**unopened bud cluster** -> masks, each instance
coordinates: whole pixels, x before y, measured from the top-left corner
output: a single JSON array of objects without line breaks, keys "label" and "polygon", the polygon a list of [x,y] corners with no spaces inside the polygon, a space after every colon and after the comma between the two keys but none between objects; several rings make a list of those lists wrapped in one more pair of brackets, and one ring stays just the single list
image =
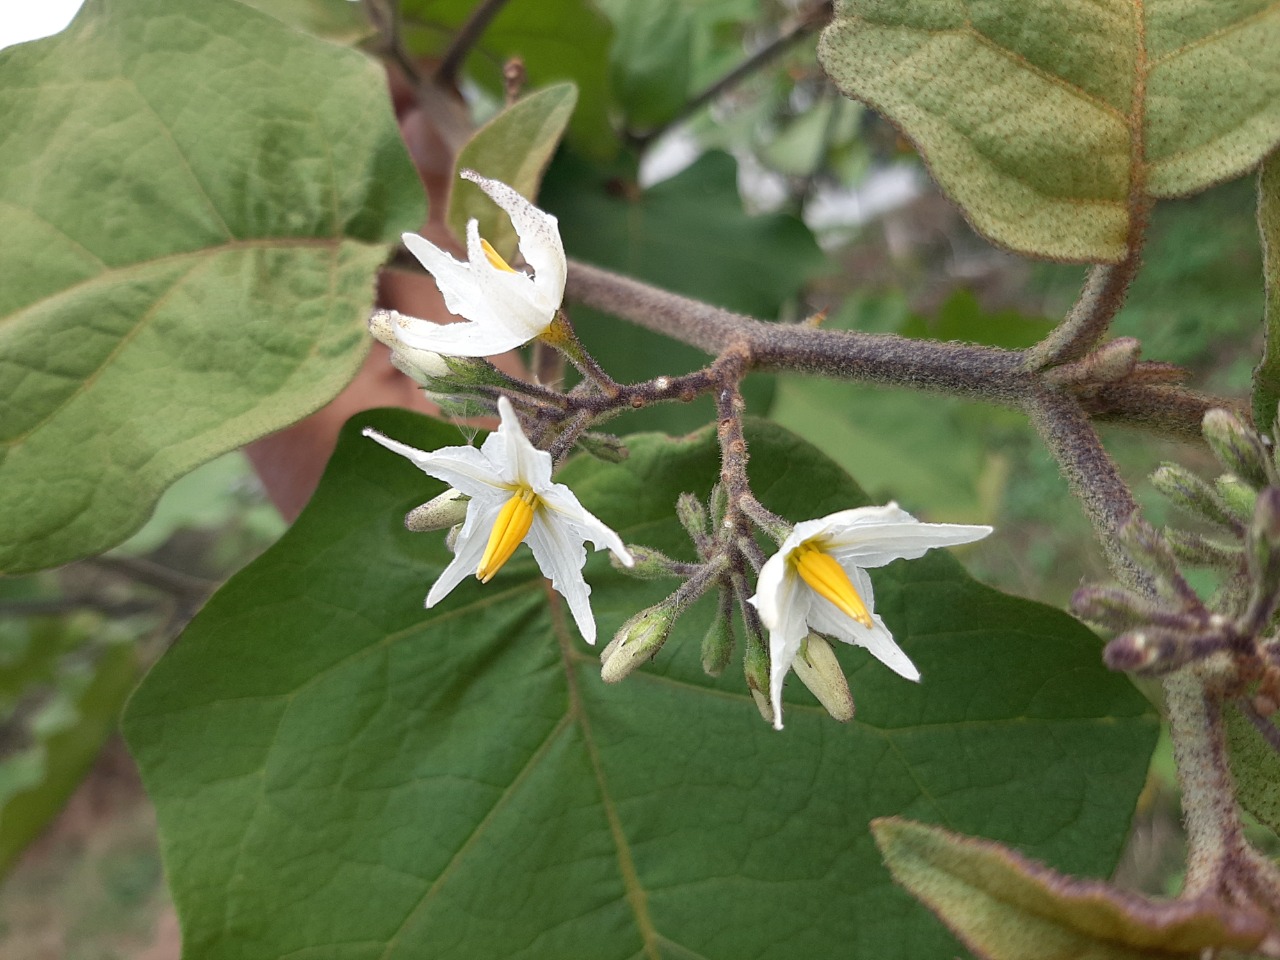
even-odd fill
[{"label": "unopened bud cluster", "polygon": [[[1090,586],[1078,590],[1071,603],[1079,616],[1118,632],[1103,656],[1110,667],[1142,675],[1161,675],[1192,665],[1217,677],[1228,691],[1240,695],[1258,680],[1266,690],[1280,681],[1280,644],[1275,635],[1276,612],[1280,604],[1280,470],[1271,444],[1229,411],[1213,410],[1204,417],[1203,436],[1226,472],[1211,484],[1177,465],[1165,464],[1152,476],[1153,485],[1172,502],[1207,525],[1211,532],[1158,531],[1138,518],[1130,521],[1120,530],[1119,545],[1136,567],[1145,572],[1156,589],[1152,598],[1122,588]],[[1182,565],[1210,567],[1222,574],[1222,585],[1208,603],[1196,594],[1182,573]]]}]

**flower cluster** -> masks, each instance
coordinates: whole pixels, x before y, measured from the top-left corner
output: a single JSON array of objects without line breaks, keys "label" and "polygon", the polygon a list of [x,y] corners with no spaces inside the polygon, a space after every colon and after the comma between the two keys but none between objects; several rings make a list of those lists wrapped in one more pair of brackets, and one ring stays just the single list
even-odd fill
[{"label": "flower cluster", "polygon": [[[461,519],[452,548],[455,556],[427,594],[429,608],[449,594],[470,574],[487,583],[525,542],[539,566],[565,600],[584,639],[594,644],[596,629],[583,572],[587,542],[610,551],[621,565],[641,572],[665,559],[653,551],[627,547],[617,533],[584,508],[569,488],[552,480],[553,458],[530,443],[510,401],[500,394],[496,403],[501,423],[478,450],[467,445],[423,452],[367,428],[364,434],[453,488],[410,514],[407,521],[413,529],[447,526]],[[760,569],[752,604],[768,636],[768,708],[776,728],[782,729],[781,692],[786,673],[793,668],[835,715],[845,720],[853,715],[846,685],[841,695],[827,678],[842,675],[824,637],[863,647],[900,676],[916,682],[921,676],[875,611],[871,580],[866,571],[900,559],[918,558],[931,548],[968,543],[988,535],[991,527],[922,523],[893,504],[847,510],[795,525]],[[465,359],[509,350],[546,334],[558,315],[566,278],[566,261],[555,218],[538,209],[506,185],[464,170],[462,176],[480,186],[510,217],[518,235],[520,252],[532,275],[513,269],[479,233],[475,219],[467,225],[468,262],[461,262],[416,234],[404,234],[405,244],[434,276],[447,305],[465,322],[441,325],[380,310],[370,324],[374,335],[392,348],[395,365],[429,387],[465,370]],[[684,602],[679,591],[672,600],[632,617],[605,652],[604,678],[617,681],[659,650]]]}]

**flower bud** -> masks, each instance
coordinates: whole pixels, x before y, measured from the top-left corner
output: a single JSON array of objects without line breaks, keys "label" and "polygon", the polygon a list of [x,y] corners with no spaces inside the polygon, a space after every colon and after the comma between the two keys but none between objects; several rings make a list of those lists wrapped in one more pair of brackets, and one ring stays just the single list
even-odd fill
[{"label": "flower bud", "polygon": [[395,311],[378,309],[374,311],[369,320],[368,327],[374,338],[392,350],[391,362],[395,367],[425,387],[433,387],[436,380],[450,376],[450,367],[439,353],[411,347],[401,341],[395,329],[413,318],[409,318]]},{"label": "flower bud", "polygon": [[1164,675],[1193,661],[1203,660],[1236,645],[1238,638],[1229,619],[1220,615],[1214,615],[1197,630],[1180,630],[1149,626],[1127,632],[1111,640],[1104,650],[1104,662],[1113,670],[1152,676]]},{"label": "flower bud", "polygon": [[430,501],[415,508],[405,516],[405,527],[411,531],[418,532],[434,531],[457,525],[464,520],[468,503],[470,498],[454,488],[450,488]]},{"label": "flower bud", "polygon": [[716,677],[720,675],[731,659],[736,640],[733,624],[732,595],[726,590],[721,590],[720,608],[703,638],[701,646],[701,658],[704,671],[709,676]]},{"label": "flower bud", "polygon": [[679,495],[676,506],[676,514],[679,521],[691,539],[697,542],[708,535],[708,519],[706,511],[700,501],[695,494],[686,492]]},{"label": "flower bud", "polygon": [[1087,368],[1091,379],[1097,382],[1118,382],[1131,374],[1136,366],[1141,350],[1140,340],[1129,337],[1120,337],[1108,342],[1097,349],[1085,359],[1084,364]]},{"label": "flower bud", "polygon": [[1244,522],[1250,521],[1253,515],[1257,497],[1257,490],[1235,477],[1229,474],[1218,477],[1215,481],[1215,486],[1222,501],[1234,515]]},{"label": "flower bud", "polygon": [[1189,513],[1237,533],[1243,529],[1241,521],[1209,484],[1186,469],[1175,464],[1165,463],[1150,478],[1154,487],[1173,503]]},{"label": "flower bud", "polygon": [[613,463],[620,463],[628,458],[630,451],[619,437],[611,434],[595,432],[585,432],[576,441],[577,446],[589,455],[606,462]]},{"label": "flower bud", "polygon": [[1258,495],[1255,511],[1246,542],[1250,579],[1250,601],[1244,617],[1250,631],[1261,631],[1265,628],[1280,601],[1280,488],[1266,487]]},{"label": "flower bud", "polygon": [[634,562],[630,567],[625,566],[615,554],[610,554],[611,563],[617,570],[625,570],[630,576],[646,580],[664,579],[682,575],[672,568],[678,565],[676,561],[657,550],[649,547],[628,544],[627,548]]},{"label": "flower bud", "polygon": [[601,653],[602,666],[601,677],[607,683],[617,683],[629,675],[642,664],[652,659],[665,643],[678,614],[675,604],[664,602],[642,611],[627,621]]},{"label": "flower bud", "polygon": [[1153,608],[1146,599],[1119,587],[1084,586],[1076,590],[1071,599],[1070,606],[1073,613],[1082,619],[1114,631],[1128,630],[1148,622],[1152,616]]},{"label": "flower bud", "polygon": [[745,638],[743,663],[746,682],[750,692],[763,719],[769,724],[774,725],[774,715],[769,696],[769,654],[761,636],[752,629],[749,623]]},{"label": "flower bud", "polygon": [[712,489],[709,502],[711,514],[711,522],[714,530],[718,530],[723,523],[728,510],[729,495],[727,489],[723,483],[717,483]]},{"label": "flower bud", "polygon": [[1238,569],[1244,550],[1238,541],[1224,542],[1214,541],[1195,533],[1168,528],[1164,528],[1164,538],[1178,560],[1187,564],[1230,571]]},{"label": "flower bud", "polygon": [[1162,536],[1149,524],[1137,517],[1132,517],[1121,526],[1118,532],[1118,544],[1126,556],[1140,569],[1149,573],[1154,577],[1157,588],[1163,595],[1182,601],[1194,598],[1194,594],[1179,571],[1175,557]]},{"label": "flower bud", "polygon": [[1223,409],[1212,409],[1205,414],[1202,427],[1205,439],[1223,466],[1244,481],[1257,489],[1269,484],[1270,455],[1258,434],[1241,422],[1236,416]]},{"label": "flower bud", "polygon": [[462,524],[457,524],[449,529],[445,541],[447,549],[452,553],[456,553],[456,544],[462,528]]},{"label": "flower bud", "polygon": [[799,654],[792,663],[792,670],[834,719],[841,722],[848,722],[854,717],[855,706],[845,675],[831,647],[823,637],[811,632],[802,646]]}]

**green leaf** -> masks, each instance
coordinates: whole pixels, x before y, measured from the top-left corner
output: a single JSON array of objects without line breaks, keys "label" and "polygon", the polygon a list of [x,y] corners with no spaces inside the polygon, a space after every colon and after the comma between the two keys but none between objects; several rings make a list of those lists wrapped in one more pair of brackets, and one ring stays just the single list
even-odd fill
[{"label": "green leaf", "polygon": [[303,417],[334,396],[356,371],[366,350],[365,317],[372,301],[374,275],[396,233],[421,221],[421,191],[398,137],[379,68],[355,52],[303,36],[237,3],[219,0],[177,7],[162,0],[90,0],[66,33],[0,52],[0,205],[6,218],[0,244],[0,441],[0,571],[30,570],[99,552],[136,530],[165,486],[208,459]]},{"label": "green leaf", "polygon": [[[609,84],[608,52],[612,34],[611,26],[589,0],[540,0],[505,4],[468,55],[467,63],[472,77],[483,87],[500,96],[503,89],[502,67],[511,57],[522,60],[529,85],[540,88],[559,81],[573,81],[582,96],[571,122],[570,137],[578,147],[593,156],[607,156],[616,151],[617,142],[608,118]],[[476,0],[403,0],[401,6],[406,25],[418,27],[407,35],[416,53],[440,55],[448,48],[457,31],[477,6]]]},{"label": "green leaf", "polygon": [[1072,261],[1116,261],[1125,257],[1135,192],[1163,198],[1191,193],[1249,170],[1280,138],[1280,76],[1273,52],[1280,44],[1280,9],[1270,0],[1230,0],[1191,7],[1181,0],[1063,3],[1058,0],[991,0],[968,4],[912,0],[887,5],[876,0],[839,0],[834,20],[819,40],[819,60],[845,94],[882,109],[919,147],[939,182],[982,234],[1019,252]]},{"label": "green leaf", "polygon": [[1249,950],[1258,945],[1269,930],[1269,921],[1259,913],[1237,912],[1202,901],[1155,901],[1096,882],[1066,877],[992,843],[977,840],[899,818],[874,821],[872,828],[894,878],[931,906],[975,953],[989,960],[1139,960],[1197,958],[1220,947]]},{"label": "green leaf", "polygon": [[[685,295],[761,318],[777,318],[783,307],[826,262],[808,228],[798,218],[783,214],[748,216],[737,191],[736,162],[727,153],[709,152],[680,174],[641,192],[627,171],[593,166],[566,150],[554,160],[543,185],[542,204],[559,217],[562,236],[569,255]],[[665,374],[679,374],[707,364],[706,354],[620,320],[580,307],[572,307],[570,313],[583,341],[611,375],[620,380],[648,379],[658,368]],[[662,429],[675,434],[696,429],[714,416],[706,399],[693,404],[669,405],[623,415],[623,429]],[[771,379],[755,377],[747,382],[746,396],[752,412],[763,413],[772,396]]]},{"label": "green leaf", "polygon": [[1280,837],[1280,793],[1276,790],[1280,779],[1280,756],[1248,719],[1230,704],[1225,711],[1232,773],[1241,806]]},{"label": "green leaf", "polygon": [[[0,878],[4,875],[29,842],[41,833],[85,775],[115,725],[121,709],[139,673],[137,656],[131,643],[118,643],[104,647],[93,664],[67,663],[67,656],[49,679],[57,683],[54,694],[24,726],[31,743],[26,748],[0,759]],[[38,651],[51,645],[34,645],[27,658],[40,656]],[[15,735],[11,725],[5,733]]]},{"label": "green leaf", "polygon": [[[702,672],[699,646],[715,604],[706,601],[683,616],[656,662],[615,687],[600,682],[598,654],[575,635],[524,549],[488,586],[467,581],[439,606],[424,612],[421,599],[447,558],[440,535],[406,533],[401,517],[442,487],[357,434],[366,425],[425,449],[459,442],[457,430],[401,411],[377,411],[349,422],[316,496],[282,541],[227,583],[149,675],[128,706],[125,729],[158,812],[165,859],[183,925],[186,959],[306,957],[733,958],[762,954],[900,960],[950,956],[956,948],[939,925],[889,882],[865,825],[874,816],[900,811],[1013,842],[1063,869],[1097,875],[1112,869],[1157,735],[1156,720],[1126,679],[1101,667],[1098,639],[1063,612],[983,588],[943,552],[874,571],[877,608],[925,675],[922,685],[905,683],[856,648],[840,650],[859,708],[852,724],[835,725],[799,682],[786,687],[788,728],[779,734],[762,721],[735,668],[713,681]],[[680,491],[706,496],[720,469],[712,430],[689,437],[632,436],[624,465],[575,458],[559,477],[624,538],[686,559],[691,552],[672,511]],[[861,492],[830,460],[777,426],[756,423],[749,429],[753,486],[770,507],[798,519],[862,503]],[[660,599],[673,585],[624,577],[596,553],[586,568],[603,643],[632,614]]]},{"label": "green leaf", "polygon": [[[536,200],[544,171],[563,135],[577,101],[577,90],[572,83],[561,83],[533,93],[504,110],[480,128],[460,151],[456,164],[457,170],[472,169],[485,176],[506,183],[527,198]],[[473,218],[479,220],[480,232],[502,256],[510,260],[517,247],[516,233],[507,215],[474,183],[460,179],[453,183],[446,221],[457,237],[464,238],[467,221]]]},{"label": "green leaf", "polygon": [[364,14],[360,4],[349,0],[239,0],[242,2],[307,33],[339,43],[354,44],[371,33],[371,26]]},{"label": "green leaf", "polygon": [[610,59],[613,93],[626,115],[628,128],[641,130],[656,126],[672,117],[684,106],[689,89],[694,28],[694,15],[687,0],[651,0],[642,4],[623,0],[610,0],[600,5],[614,22],[616,33]]},{"label": "green leaf", "polygon": [[1258,185],[1258,222],[1262,245],[1264,282],[1266,291],[1265,312],[1265,342],[1263,356],[1254,373],[1253,398],[1254,421],[1260,430],[1269,431],[1277,418],[1277,406],[1280,401],[1280,151],[1269,156],[1260,171]]}]

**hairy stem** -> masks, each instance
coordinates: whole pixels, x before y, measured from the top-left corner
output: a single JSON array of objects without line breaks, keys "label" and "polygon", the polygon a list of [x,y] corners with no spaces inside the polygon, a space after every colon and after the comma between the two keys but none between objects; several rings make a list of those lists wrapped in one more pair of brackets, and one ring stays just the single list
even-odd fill
[{"label": "hairy stem", "polygon": [[1140,250],[1134,245],[1125,260],[1119,263],[1095,266],[1088,275],[1083,290],[1065,319],[1042,341],[1026,351],[1028,368],[1038,369],[1079,359],[1089,352],[1100,341],[1123,304],[1129,287],[1140,263]]},{"label": "hairy stem", "polygon": [[1164,682],[1165,698],[1182,796],[1182,803],[1188,842],[1188,865],[1183,897],[1190,898],[1200,895],[1219,895],[1229,866],[1241,858],[1246,847],[1239,810],[1235,800],[1220,703],[1206,691],[1204,684],[1193,670],[1185,669],[1168,676]]}]

